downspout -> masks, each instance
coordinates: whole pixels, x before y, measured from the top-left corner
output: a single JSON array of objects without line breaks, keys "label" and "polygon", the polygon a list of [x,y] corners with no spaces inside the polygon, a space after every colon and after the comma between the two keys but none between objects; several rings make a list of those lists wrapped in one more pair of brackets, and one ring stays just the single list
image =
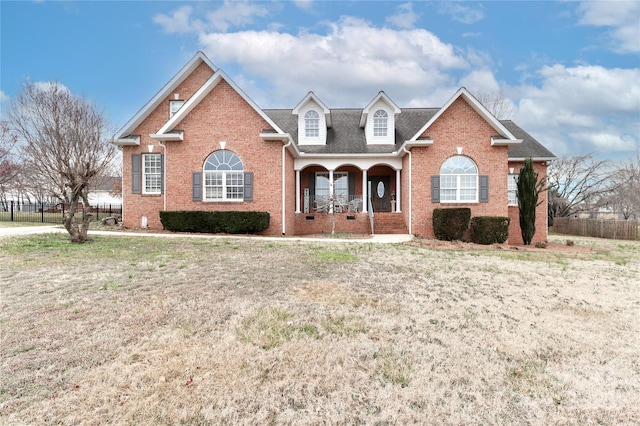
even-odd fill
[{"label": "downspout", "polygon": [[285,180],[286,176],[285,171],[285,152],[288,147],[293,143],[293,139],[289,137],[289,141],[282,147],[282,180],[281,178],[282,186],[282,235],[284,236],[286,233],[286,184]]},{"label": "downspout", "polygon": [[167,161],[167,151],[166,146],[164,141],[160,140],[158,141],[159,145],[163,148],[164,155],[163,168],[163,209],[165,212],[167,208],[167,187],[166,183],[167,179],[166,169]]},{"label": "downspout", "polygon": [[412,156],[411,151],[407,150],[405,145],[404,147],[403,145],[403,149],[409,156],[409,195],[408,199],[409,205],[409,234],[411,235],[413,234],[412,229],[412,217],[413,213],[412,208]]}]

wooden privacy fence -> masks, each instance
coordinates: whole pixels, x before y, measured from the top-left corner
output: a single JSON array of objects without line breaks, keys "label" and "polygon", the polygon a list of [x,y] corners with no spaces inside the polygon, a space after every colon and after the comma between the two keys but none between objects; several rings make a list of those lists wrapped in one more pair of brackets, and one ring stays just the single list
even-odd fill
[{"label": "wooden privacy fence", "polygon": [[638,240],[638,229],[640,222],[636,220],[595,219],[582,219],[576,218],[556,217],[553,221],[553,228],[554,232],[566,234],[595,237],[613,239]]}]

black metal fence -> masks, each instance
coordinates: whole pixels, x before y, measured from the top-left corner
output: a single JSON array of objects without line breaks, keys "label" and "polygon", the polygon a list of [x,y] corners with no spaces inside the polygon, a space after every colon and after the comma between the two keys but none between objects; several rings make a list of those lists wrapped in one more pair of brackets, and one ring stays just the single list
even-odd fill
[{"label": "black metal fence", "polygon": [[[11,201],[0,206],[0,222],[36,222],[43,223],[62,224],[65,212],[64,204],[60,203],[56,204],[46,203],[23,203]],[[122,217],[122,204],[99,204],[91,207],[92,220],[98,221],[102,218],[109,217]],[[79,204],[75,214],[76,220],[82,220],[83,216],[85,212],[83,206]]]}]

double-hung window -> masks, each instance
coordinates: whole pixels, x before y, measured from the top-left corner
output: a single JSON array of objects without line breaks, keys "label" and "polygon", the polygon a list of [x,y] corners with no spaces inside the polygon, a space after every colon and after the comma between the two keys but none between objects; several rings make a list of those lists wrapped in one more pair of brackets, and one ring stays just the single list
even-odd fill
[{"label": "double-hung window", "polygon": [[319,137],[319,121],[320,121],[318,112],[313,110],[309,110],[305,115],[305,137]]},{"label": "double-hung window", "polygon": [[243,165],[239,157],[233,152],[226,150],[219,150],[210,155],[205,162],[203,171],[204,177],[204,201],[242,201],[244,198],[244,172]]},{"label": "double-hung window", "polygon": [[440,202],[478,202],[478,169],[474,162],[469,158],[465,156],[454,156],[445,161],[442,166],[440,172]]},{"label": "double-hung window", "polygon": [[517,195],[517,184],[518,174],[508,174],[508,206],[518,206]]},{"label": "double-hung window", "polygon": [[382,110],[377,110],[374,114],[374,120],[373,133],[374,137],[386,137],[388,132],[388,115],[386,111]]},{"label": "double-hung window", "polygon": [[162,188],[162,158],[161,154],[143,154],[142,181],[143,183],[142,194],[161,194]]},{"label": "double-hung window", "polygon": [[[333,172],[334,186],[334,197],[337,203],[344,204],[348,203],[349,199],[348,176],[348,172]],[[330,191],[329,172],[317,172],[316,176],[315,193],[316,201],[319,205],[325,203],[329,203]]]}]

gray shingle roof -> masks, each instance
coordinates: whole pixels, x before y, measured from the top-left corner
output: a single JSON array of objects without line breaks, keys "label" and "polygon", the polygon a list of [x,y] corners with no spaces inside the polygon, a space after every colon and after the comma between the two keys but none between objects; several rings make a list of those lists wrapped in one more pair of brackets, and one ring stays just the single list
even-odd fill
[{"label": "gray shingle roof", "polygon": [[[364,129],[359,127],[359,122],[363,109],[331,109],[332,128],[327,129],[327,145],[303,145],[298,147],[301,152],[312,154],[376,154],[391,153],[397,151],[404,142],[412,137],[438,112],[440,108],[405,108],[396,118],[396,141],[395,145],[366,145]],[[524,142],[509,147],[509,158],[525,158],[530,156],[536,158],[551,158],[555,156],[527,133],[510,120],[500,121],[512,134]],[[297,145],[298,142],[298,126],[297,117],[292,114],[292,109],[264,109],[264,113],[270,118],[285,132],[290,134]]]}]

